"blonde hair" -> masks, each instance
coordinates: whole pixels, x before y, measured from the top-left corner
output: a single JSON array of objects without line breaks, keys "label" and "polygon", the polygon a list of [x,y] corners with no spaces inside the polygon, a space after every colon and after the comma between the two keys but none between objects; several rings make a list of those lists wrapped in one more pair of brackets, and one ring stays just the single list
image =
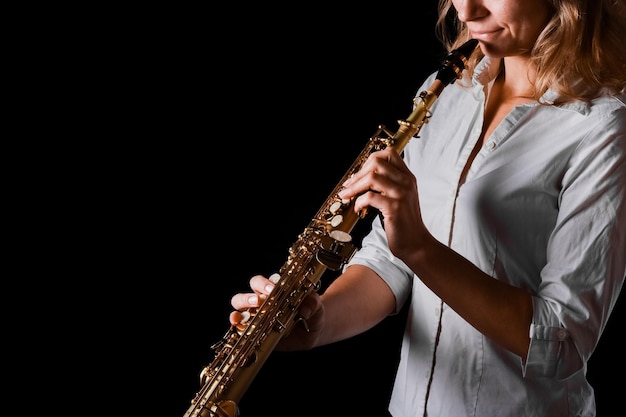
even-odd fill
[{"label": "blonde hair", "polygon": [[[565,101],[572,100],[588,101],[606,92],[613,94],[623,93],[626,89],[626,41],[623,36],[626,32],[626,0],[546,0],[554,11],[552,17],[538,38],[530,54],[533,63],[537,71],[534,81],[535,99],[539,101],[542,95],[549,89],[556,91]],[[439,0],[439,16],[436,25],[437,36],[448,50],[453,50],[469,39],[469,33],[464,23],[458,20],[451,0]],[[483,55],[478,49],[473,55],[467,66],[469,76]]]}]

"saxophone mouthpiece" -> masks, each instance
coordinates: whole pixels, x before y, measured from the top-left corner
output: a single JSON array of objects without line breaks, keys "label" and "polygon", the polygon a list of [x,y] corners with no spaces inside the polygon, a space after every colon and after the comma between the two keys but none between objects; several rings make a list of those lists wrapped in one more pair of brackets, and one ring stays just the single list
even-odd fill
[{"label": "saxophone mouthpiece", "polygon": [[457,49],[457,53],[461,55],[464,61],[467,61],[474,51],[476,47],[478,44],[478,40],[474,39],[470,39]]},{"label": "saxophone mouthpiece", "polygon": [[470,39],[458,48],[450,52],[443,61],[437,75],[436,79],[442,81],[444,85],[451,84],[455,81],[460,78],[469,58],[475,50],[479,42],[475,39]]}]

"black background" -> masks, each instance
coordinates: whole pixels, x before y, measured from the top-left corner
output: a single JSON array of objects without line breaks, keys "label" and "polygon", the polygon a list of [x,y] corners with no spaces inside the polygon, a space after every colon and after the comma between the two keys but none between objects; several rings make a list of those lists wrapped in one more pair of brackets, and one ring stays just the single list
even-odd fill
[{"label": "black background", "polygon": [[[396,120],[409,116],[412,98],[426,76],[435,69],[443,54],[434,34],[435,1],[403,6],[387,3],[347,11],[321,4],[292,10],[265,5],[228,6],[228,10],[164,9],[142,18],[144,24],[125,50],[126,96],[118,105],[119,117],[134,121],[123,133],[134,138],[124,143],[110,168],[123,183],[106,203],[110,215],[103,223],[104,232],[117,242],[104,252],[106,267],[121,281],[107,289],[116,295],[109,308],[122,317],[122,322],[103,320],[115,337],[107,338],[108,356],[119,358],[111,369],[116,383],[104,402],[121,398],[141,415],[182,417],[199,387],[199,372],[213,358],[209,346],[218,341],[228,328],[231,295],[248,289],[248,279],[256,273],[271,274],[286,260],[287,251],[380,123],[396,130]],[[242,417],[273,416],[385,416],[396,365],[404,315],[392,317],[370,332],[346,341],[307,352],[273,352],[241,402]],[[596,390],[600,417],[620,406],[620,398],[612,395],[611,380],[625,371],[618,349],[618,323],[625,314],[621,301],[589,366],[589,377]],[[326,284],[335,276],[330,272],[321,279]]]}]

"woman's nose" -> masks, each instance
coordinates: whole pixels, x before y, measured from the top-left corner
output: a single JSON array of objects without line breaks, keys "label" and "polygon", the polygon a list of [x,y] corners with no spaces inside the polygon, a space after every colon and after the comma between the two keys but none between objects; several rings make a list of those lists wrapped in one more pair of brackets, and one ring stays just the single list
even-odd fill
[{"label": "woman's nose", "polygon": [[486,10],[483,4],[483,0],[453,0],[453,5],[457,13],[458,19],[463,22],[469,21],[477,18],[482,16],[486,14]]}]

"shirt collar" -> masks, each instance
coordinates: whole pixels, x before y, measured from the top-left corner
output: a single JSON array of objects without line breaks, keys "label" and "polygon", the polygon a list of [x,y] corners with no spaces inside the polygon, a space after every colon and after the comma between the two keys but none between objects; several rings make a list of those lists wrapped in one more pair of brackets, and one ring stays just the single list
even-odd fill
[{"label": "shirt collar", "polygon": [[478,86],[481,88],[485,86],[495,79],[499,73],[501,69],[502,64],[500,59],[493,59],[485,55],[481,60],[476,67],[472,78],[472,82],[474,86]]},{"label": "shirt collar", "polygon": [[[484,56],[476,67],[472,78],[472,82],[475,92],[478,90],[482,91],[484,87],[495,79],[499,73],[502,67],[502,60]],[[586,115],[590,110],[590,105],[582,101],[573,101],[558,105],[558,108],[575,111],[581,114]],[[560,96],[557,92],[549,88],[542,96],[540,101],[548,105],[554,105],[554,104]],[[533,105],[540,104],[535,102]]]}]

